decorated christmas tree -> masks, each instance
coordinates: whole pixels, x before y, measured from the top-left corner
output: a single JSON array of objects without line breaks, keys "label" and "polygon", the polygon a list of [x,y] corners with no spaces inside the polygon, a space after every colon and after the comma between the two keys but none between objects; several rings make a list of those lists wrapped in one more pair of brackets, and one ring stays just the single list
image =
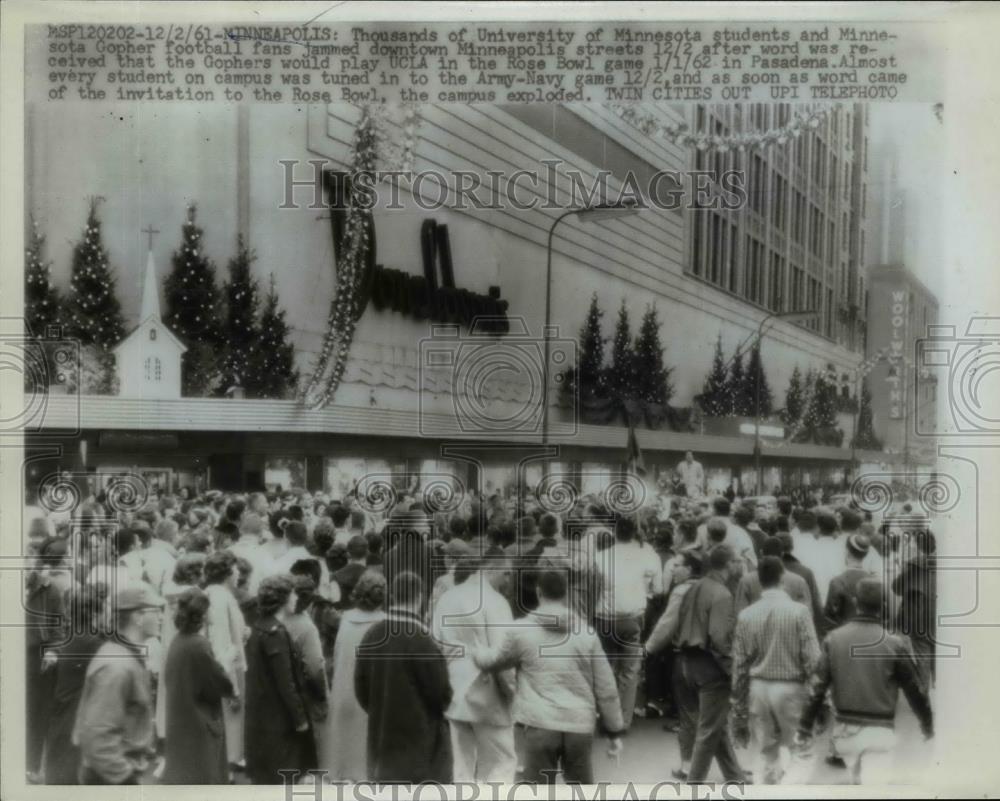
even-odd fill
[{"label": "decorated christmas tree", "polygon": [[98,198],[93,198],[90,203],[89,213],[82,239],[75,246],[73,252],[69,295],[67,300],[66,319],[69,336],[74,338],[83,346],[96,345],[103,353],[110,354],[111,350],[124,336],[124,322],[119,301],[116,295],[116,283],[102,239],[101,224],[97,214]]},{"label": "decorated christmas tree", "polygon": [[623,299],[619,312],[613,339],[611,364],[607,372],[607,384],[610,395],[620,403],[633,400],[636,395],[636,380],[634,352],[632,348],[629,317],[627,308]]},{"label": "decorated christmas tree", "polygon": [[38,228],[37,222],[32,219],[28,243],[25,255],[25,322],[27,329],[34,338],[46,337],[48,327],[58,321],[59,307],[60,302],[58,293],[51,279],[51,263],[44,259],[45,238]]},{"label": "decorated christmas tree", "polygon": [[705,415],[709,417],[721,417],[730,413],[731,405],[727,392],[727,371],[720,333],[717,339],[713,360],[712,368],[705,380],[700,398],[700,405]]},{"label": "decorated christmas tree", "polygon": [[289,339],[289,330],[285,317],[285,311],[279,308],[274,278],[272,274],[268,293],[265,297],[259,324],[257,345],[251,354],[247,387],[250,397],[281,398],[293,396],[297,388],[298,376],[294,360],[294,348]]},{"label": "decorated christmas tree", "polygon": [[795,439],[800,442],[809,442],[821,445],[839,446],[843,440],[843,432],[838,427],[836,408],[837,389],[831,366],[827,371],[813,375],[809,402],[803,416],[801,427]]},{"label": "decorated christmas tree", "polygon": [[223,290],[226,306],[226,316],[223,328],[225,346],[222,364],[222,380],[218,390],[224,393],[233,387],[247,387],[251,361],[259,339],[257,316],[259,304],[258,285],[251,272],[251,264],[256,257],[240,236],[237,243],[237,253],[228,264],[229,278]]},{"label": "decorated christmas tree", "polygon": [[202,239],[203,231],[196,223],[196,207],[190,204],[182,231],[182,244],[172,257],[172,269],[165,282],[166,310],[165,322],[188,347],[182,362],[182,390],[185,395],[196,396],[209,394],[220,384],[218,351],[222,342],[220,322],[222,307],[220,293],[215,281],[215,266],[205,253]]},{"label": "decorated christmas tree", "polygon": [[875,434],[871,397],[867,382],[864,381],[862,388],[857,419],[857,429],[854,439],[854,445],[858,448],[872,450],[879,450],[883,449],[883,444]]},{"label": "decorated christmas tree", "polygon": [[672,368],[664,367],[663,356],[664,349],[661,343],[659,331],[661,325],[655,305],[650,304],[644,313],[635,345],[633,366],[637,399],[645,403],[666,406],[672,397],[673,389],[670,379]]},{"label": "decorated christmas tree", "polygon": [[578,334],[576,361],[566,372],[561,391],[570,396],[590,400],[606,397],[606,376],[603,364],[604,360],[604,349],[607,339],[601,335],[601,321],[604,313],[599,307],[596,291],[592,297],[585,322]]},{"label": "decorated christmas tree", "polygon": [[795,426],[800,422],[804,409],[804,392],[803,379],[797,364],[793,370],[786,393],[785,407],[782,413],[782,419],[786,426]]},{"label": "decorated christmas tree", "polygon": [[726,385],[727,414],[738,416],[745,416],[753,413],[746,406],[744,394],[745,382],[745,375],[742,352],[737,351],[732,360]]},{"label": "decorated christmas tree", "polygon": [[758,338],[750,352],[750,356],[744,376],[744,384],[742,390],[742,406],[747,410],[746,414],[751,415],[759,414],[763,417],[769,416],[772,411],[772,395],[767,380],[762,361],[760,347],[760,341]]}]

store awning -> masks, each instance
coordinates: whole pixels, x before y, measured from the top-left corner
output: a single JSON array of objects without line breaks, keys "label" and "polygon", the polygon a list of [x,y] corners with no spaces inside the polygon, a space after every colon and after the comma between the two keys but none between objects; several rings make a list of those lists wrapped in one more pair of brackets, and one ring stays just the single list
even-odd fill
[{"label": "store awning", "polygon": [[[491,436],[474,426],[464,428],[453,414],[418,414],[413,411],[333,405],[319,410],[309,410],[293,400],[268,400],[213,398],[139,399],[110,396],[54,395],[25,397],[24,425],[27,435],[69,436],[80,431],[110,430],[127,431],[176,431],[326,433],[464,441],[499,441],[511,444],[538,444],[541,436],[537,430],[498,432]],[[697,433],[639,429],[637,435],[642,450],[753,456],[753,437],[707,436]],[[624,457],[628,430],[620,426],[578,425],[555,421],[551,423],[549,441],[553,445],[618,449]],[[850,449],[764,440],[761,454],[766,458],[850,462]],[[885,455],[875,452],[857,452],[858,461],[879,461]]]}]

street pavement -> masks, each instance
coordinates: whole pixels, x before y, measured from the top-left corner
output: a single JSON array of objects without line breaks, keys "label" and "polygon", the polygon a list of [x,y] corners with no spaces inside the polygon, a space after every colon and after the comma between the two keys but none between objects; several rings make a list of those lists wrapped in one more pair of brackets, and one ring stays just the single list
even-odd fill
[{"label": "street pavement", "polygon": [[[681,767],[677,735],[663,730],[663,719],[635,719],[631,730],[624,741],[624,751],[618,764],[607,756],[607,740],[595,740],[593,758],[595,780],[599,782],[649,784],[676,782],[670,771]],[[925,743],[916,719],[902,695],[897,711],[897,730],[898,742],[894,762],[894,784],[919,784],[925,771],[932,771],[936,763],[933,757],[933,741]],[[826,765],[825,758],[829,752],[829,733],[815,737],[813,764],[803,768],[804,784],[848,784],[852,781],[847,770]],[[737,751],[741,765],[759,779],[761,773],[751,744],[751,749]],[[707,781],[722,783],[723,777],[714,761]]]}]

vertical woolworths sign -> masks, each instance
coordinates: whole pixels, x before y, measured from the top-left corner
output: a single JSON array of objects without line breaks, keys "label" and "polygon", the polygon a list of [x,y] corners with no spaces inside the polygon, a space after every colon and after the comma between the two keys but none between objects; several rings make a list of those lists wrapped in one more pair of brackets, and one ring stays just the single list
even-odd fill
[{"label": "vertical woolworths sign", "polygon": [[906,288],[892,291],[891,302],[890,335],[888,359],[890,366],[887,377],[889,403],[888,411],[890,419],[900,419],[904,417],[906,386],[907,388],[905,359],[907,336],[908,308],[908,294]]}]

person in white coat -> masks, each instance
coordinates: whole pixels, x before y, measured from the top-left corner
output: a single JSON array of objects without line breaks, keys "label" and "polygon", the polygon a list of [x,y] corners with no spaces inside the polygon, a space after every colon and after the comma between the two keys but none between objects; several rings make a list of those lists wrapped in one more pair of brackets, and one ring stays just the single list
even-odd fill
[{"label": "person in white coat", "polygon": [[231,765],[242,766],[244,760],[243,715],[242,701],[245,690],[246,659],[244,647],[249,635],[240,607],[234,592],[239,580],[239,573],[236,556],[224,549],[209,556],[204,565],[205,592],[210,602],[205,624],[205,633],[216,659],[223,668],[233,685],[234,694],[223,707],[228,761]]},{"label": "person in white coat", "polygon": [[333,678],[329,701],[329,712],[320,741],[319,767],[327,771],[331,782],[359,782],[367,779],[366,760],[368,716],[357,700],[355,692],[355,672],[359,645],[371,626],[385,619],[386,579],[380,571],[370,570],[360,576],[351,596],[353,607],[345,611],[341,619],[333,654]]},{"label": "person in white coat", "polygon": [[455,586],[444,593],[433,610],[432,631],[447,661],[453,699],[445,713],[450,725],[454,765],[454,781],[513,783],[516,767],[512,710],[514,691],[514,673],[509,670],[494,674],[478,669],[471,656],[479,648],[498,648],[513,619],[509,602],[493,587],[485,570],[496,560],[472,554],[459,561],[454,574]]}]

